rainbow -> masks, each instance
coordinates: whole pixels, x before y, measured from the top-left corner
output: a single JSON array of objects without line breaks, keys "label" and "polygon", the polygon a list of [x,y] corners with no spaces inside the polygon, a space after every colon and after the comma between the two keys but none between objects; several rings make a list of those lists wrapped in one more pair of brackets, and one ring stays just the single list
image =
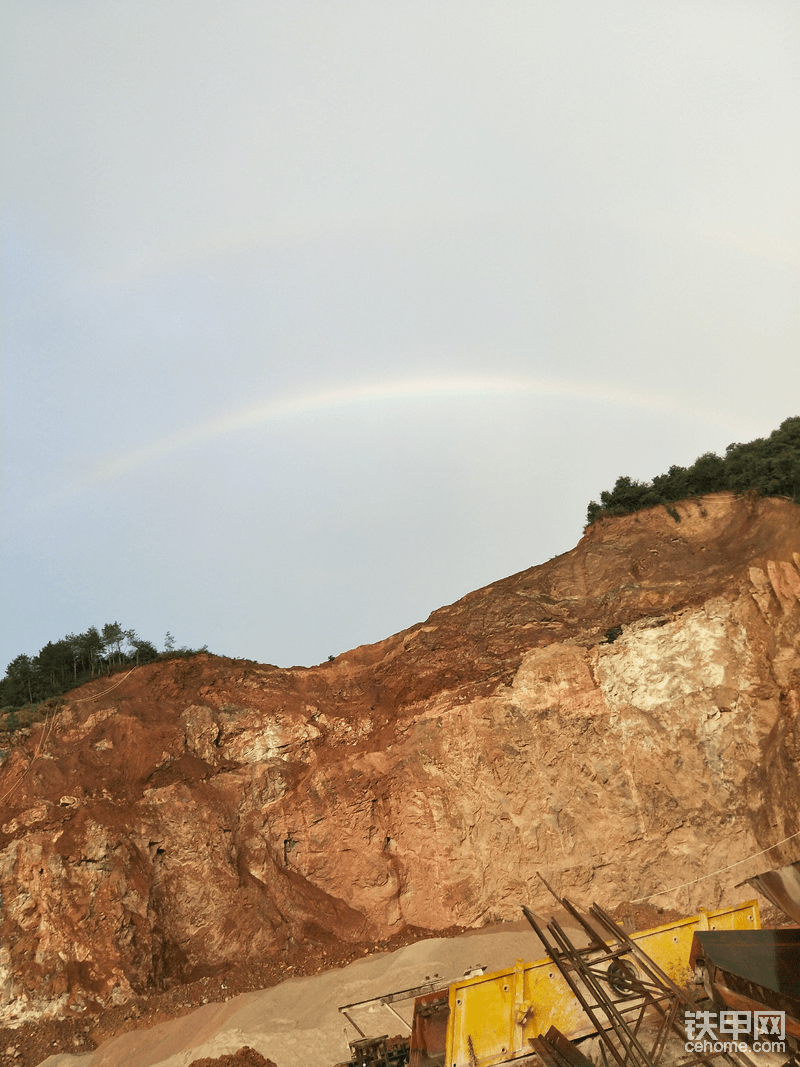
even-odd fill
[{"label": "rainbow", "polygon": [[590,382],[580,383],[538,378],[490,376],[420,378],[409,380],[356,385],[262,401],[115,456],[108,456],[92,467],[73,489],[86,488],[121,477],[133,470],[173,452],[218,438],[254,429],[265,429],[278,422],[340,408],[429,400],[444,401],[470,397],[491,398],[503,397],[566,398],[661,413],[676,418],[700,418],[742,432],[741,422],[705,411],[701,414],[670,398],[621,390]]}]

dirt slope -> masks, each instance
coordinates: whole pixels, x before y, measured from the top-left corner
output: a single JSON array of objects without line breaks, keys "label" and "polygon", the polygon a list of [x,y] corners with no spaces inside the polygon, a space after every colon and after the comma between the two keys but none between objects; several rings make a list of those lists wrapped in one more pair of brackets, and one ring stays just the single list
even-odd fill
[{"label": "dirt slope", "polygon": [[[372,954],[345,967],[309,977],[292,978],[268,990],[250,992],[221,1003],[209,1003],[176,1020],[165,1021],[144,1031],[125,1033],[103,1043],[95,1052],[83,1057],[55,1052],[41,1067],[195,1067],[194,1060],[232,1054],[246,1044],[281,1067],[329,1067],[349,1058],[348,1042],[359,1037],[355,1027],[342,1016],[338,1007],[393,991],[412,988],[430,980],[447,984],[477,966],[485,966],[491,971],[511,966],[517,957],[539,958],[542,946],[527,923],[506,924],[447,939],[438,938],[422,940],[394,952]],[[351,1019],[371,1035],[408,1033],[414,999],[394,1003],[406,1026],[387,1008],[374,1005],[351,1012]],[[579,945],[587,940],[567,920],[566,926]]]},{"label": "dirt slope", "polygon": [[[565,893],[614,905],[708,874],[799,830],[800,784],[800,509],[787,501],[738,499],[720,494],[679,505],[680,523],[662,508],[593,525],[572,552],[480,590],[434,613],[425,623],[317,667],[291,670],[206,656],[157,663],[70,692],[47,739],[39,727],[9,753],[0,770],[0,892],[0,1021],[7,1025],[122,1003],[135,993],[315,953],[323,961],[343,946],[391,937],[410,925],[435,930],[518,917],[518,903],[544,904],[537,869]],[[662,906],[714,905],[731,892],[729,873],[655,900]],[[736,870],[734,879],[800,855],[795,842]]]}]

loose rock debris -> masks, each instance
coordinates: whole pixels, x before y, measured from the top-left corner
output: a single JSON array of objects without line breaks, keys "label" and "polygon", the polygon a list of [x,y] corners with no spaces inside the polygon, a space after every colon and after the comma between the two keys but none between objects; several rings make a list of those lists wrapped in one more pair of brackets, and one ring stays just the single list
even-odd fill
[{"label": "loose rock debris", "polygon": [[189,1067],[277,1067],[273,1062],[248,1046],[244,1046],[235,1053],[224,1055],[217,1058],[203,1058],[192,1061]]},{"label": "loose rock debris", "polygon": [[221,975],[203,978],[133,999],[123,1005],[108,1009],[96,1004],[78,1016],[55,1020],[42,1020],[15,1028],[0,1027],[0,1067],[37,1067],[45,1058],[58,1052],[77,1054],[92,1051],[112,1038],[125,1033],[145,1029],[182,1017],[204,1004],[229,1001],[243,993],[271,988],[290,978],[316,975],[376,953],[389,952],[431,937],[456,937],[463,933],[463,928],[454,927],[443,932],[408,927],[393,937],[374,942],[349,945],[330,940],[324,952],[309,953],[300,947],[278,959],[267,959],[262,965],[228,969]]}]

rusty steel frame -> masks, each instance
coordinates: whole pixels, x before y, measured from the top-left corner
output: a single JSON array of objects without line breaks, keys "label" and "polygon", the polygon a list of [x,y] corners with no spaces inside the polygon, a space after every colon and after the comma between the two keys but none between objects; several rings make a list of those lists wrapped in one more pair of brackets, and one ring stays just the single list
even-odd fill
[{"label": "rusty steel frame", "polygon": [[398,1018],[405,1028],[411,1030],[411,1025],[390,1005],[397,1001],[407,1000],[431,992],[448,989],[452,982],[445,979],[432,980],[417,986],[341,1006],[337,1009],[362,1037],[367,1038],[361,1029],[353,1020],[348,1013],[351,1010],[376,1005],[383,1005]]},{"label": "rusty steel frame", "polygon": [[[670,1033],[674,1031],[685,1044],[686,1033],[678,1014],[680,1007],[693,1010],[699,1003],[691,994],[679,988],[669,977],[614,921],[599,905],[593,904],[588,914],[612,941],[608,942],[572,901],[560,897],[540,874],[541,880],[556,900],[589,936],[590,944],[588,948],[577,948],[554,917],[546,926],[549,938],[528,908],[523,906],[523,913],[596,1031],[604,1061],[608,1050],[617,1067],[660,1067]],[[696,1064],[709,1064],[721,1058],[733,1067],[755,1067],[754,1062],[740,1052],[731,1053],[722,1051],[683,1059],[676,1067],[691,1067]],[[608,971],[601,966],[626,958],[635,960],[645,979],[623,971],[620,985],[628,992],[621,992],[612,985]],[[639,1039],[640,1028],[646,1012],[652,1007],[661,1018],[652,1047],[648,1051]],[[543,1047],[540,1052],[550,1052],[551,1064],[553,1059],[552,1050]],[[625,1018],[635,1013],[635,1019]]]}]

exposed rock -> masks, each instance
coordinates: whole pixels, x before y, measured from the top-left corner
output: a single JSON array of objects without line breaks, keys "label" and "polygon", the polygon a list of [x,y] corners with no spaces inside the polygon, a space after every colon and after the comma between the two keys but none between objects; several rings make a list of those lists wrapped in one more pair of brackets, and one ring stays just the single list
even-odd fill
[{"label": "exposed rock", "polygon": [[[52,724],[36,726],[0,770],[1,1021],[6,1023],[115,1003],[167,981],[184,981],[306,942],[384,937],[408,924],[435,929],[518,917],[520,902],[547,909],[537,869],[566,894],[611,907],[725,868],[800,830],[800,508],[782,499],[751,500],[720,494],[677,505],[678,523],[662,508],[593,525],[574,551],[473,593],[404,632],[314,668],[289,670],[204,655],[150,664],[69,693]],[[749,895],[730,888],[750,873],[800,856],[799,839],[752,862],[657,899],[660,905],[691,908]]]}]

